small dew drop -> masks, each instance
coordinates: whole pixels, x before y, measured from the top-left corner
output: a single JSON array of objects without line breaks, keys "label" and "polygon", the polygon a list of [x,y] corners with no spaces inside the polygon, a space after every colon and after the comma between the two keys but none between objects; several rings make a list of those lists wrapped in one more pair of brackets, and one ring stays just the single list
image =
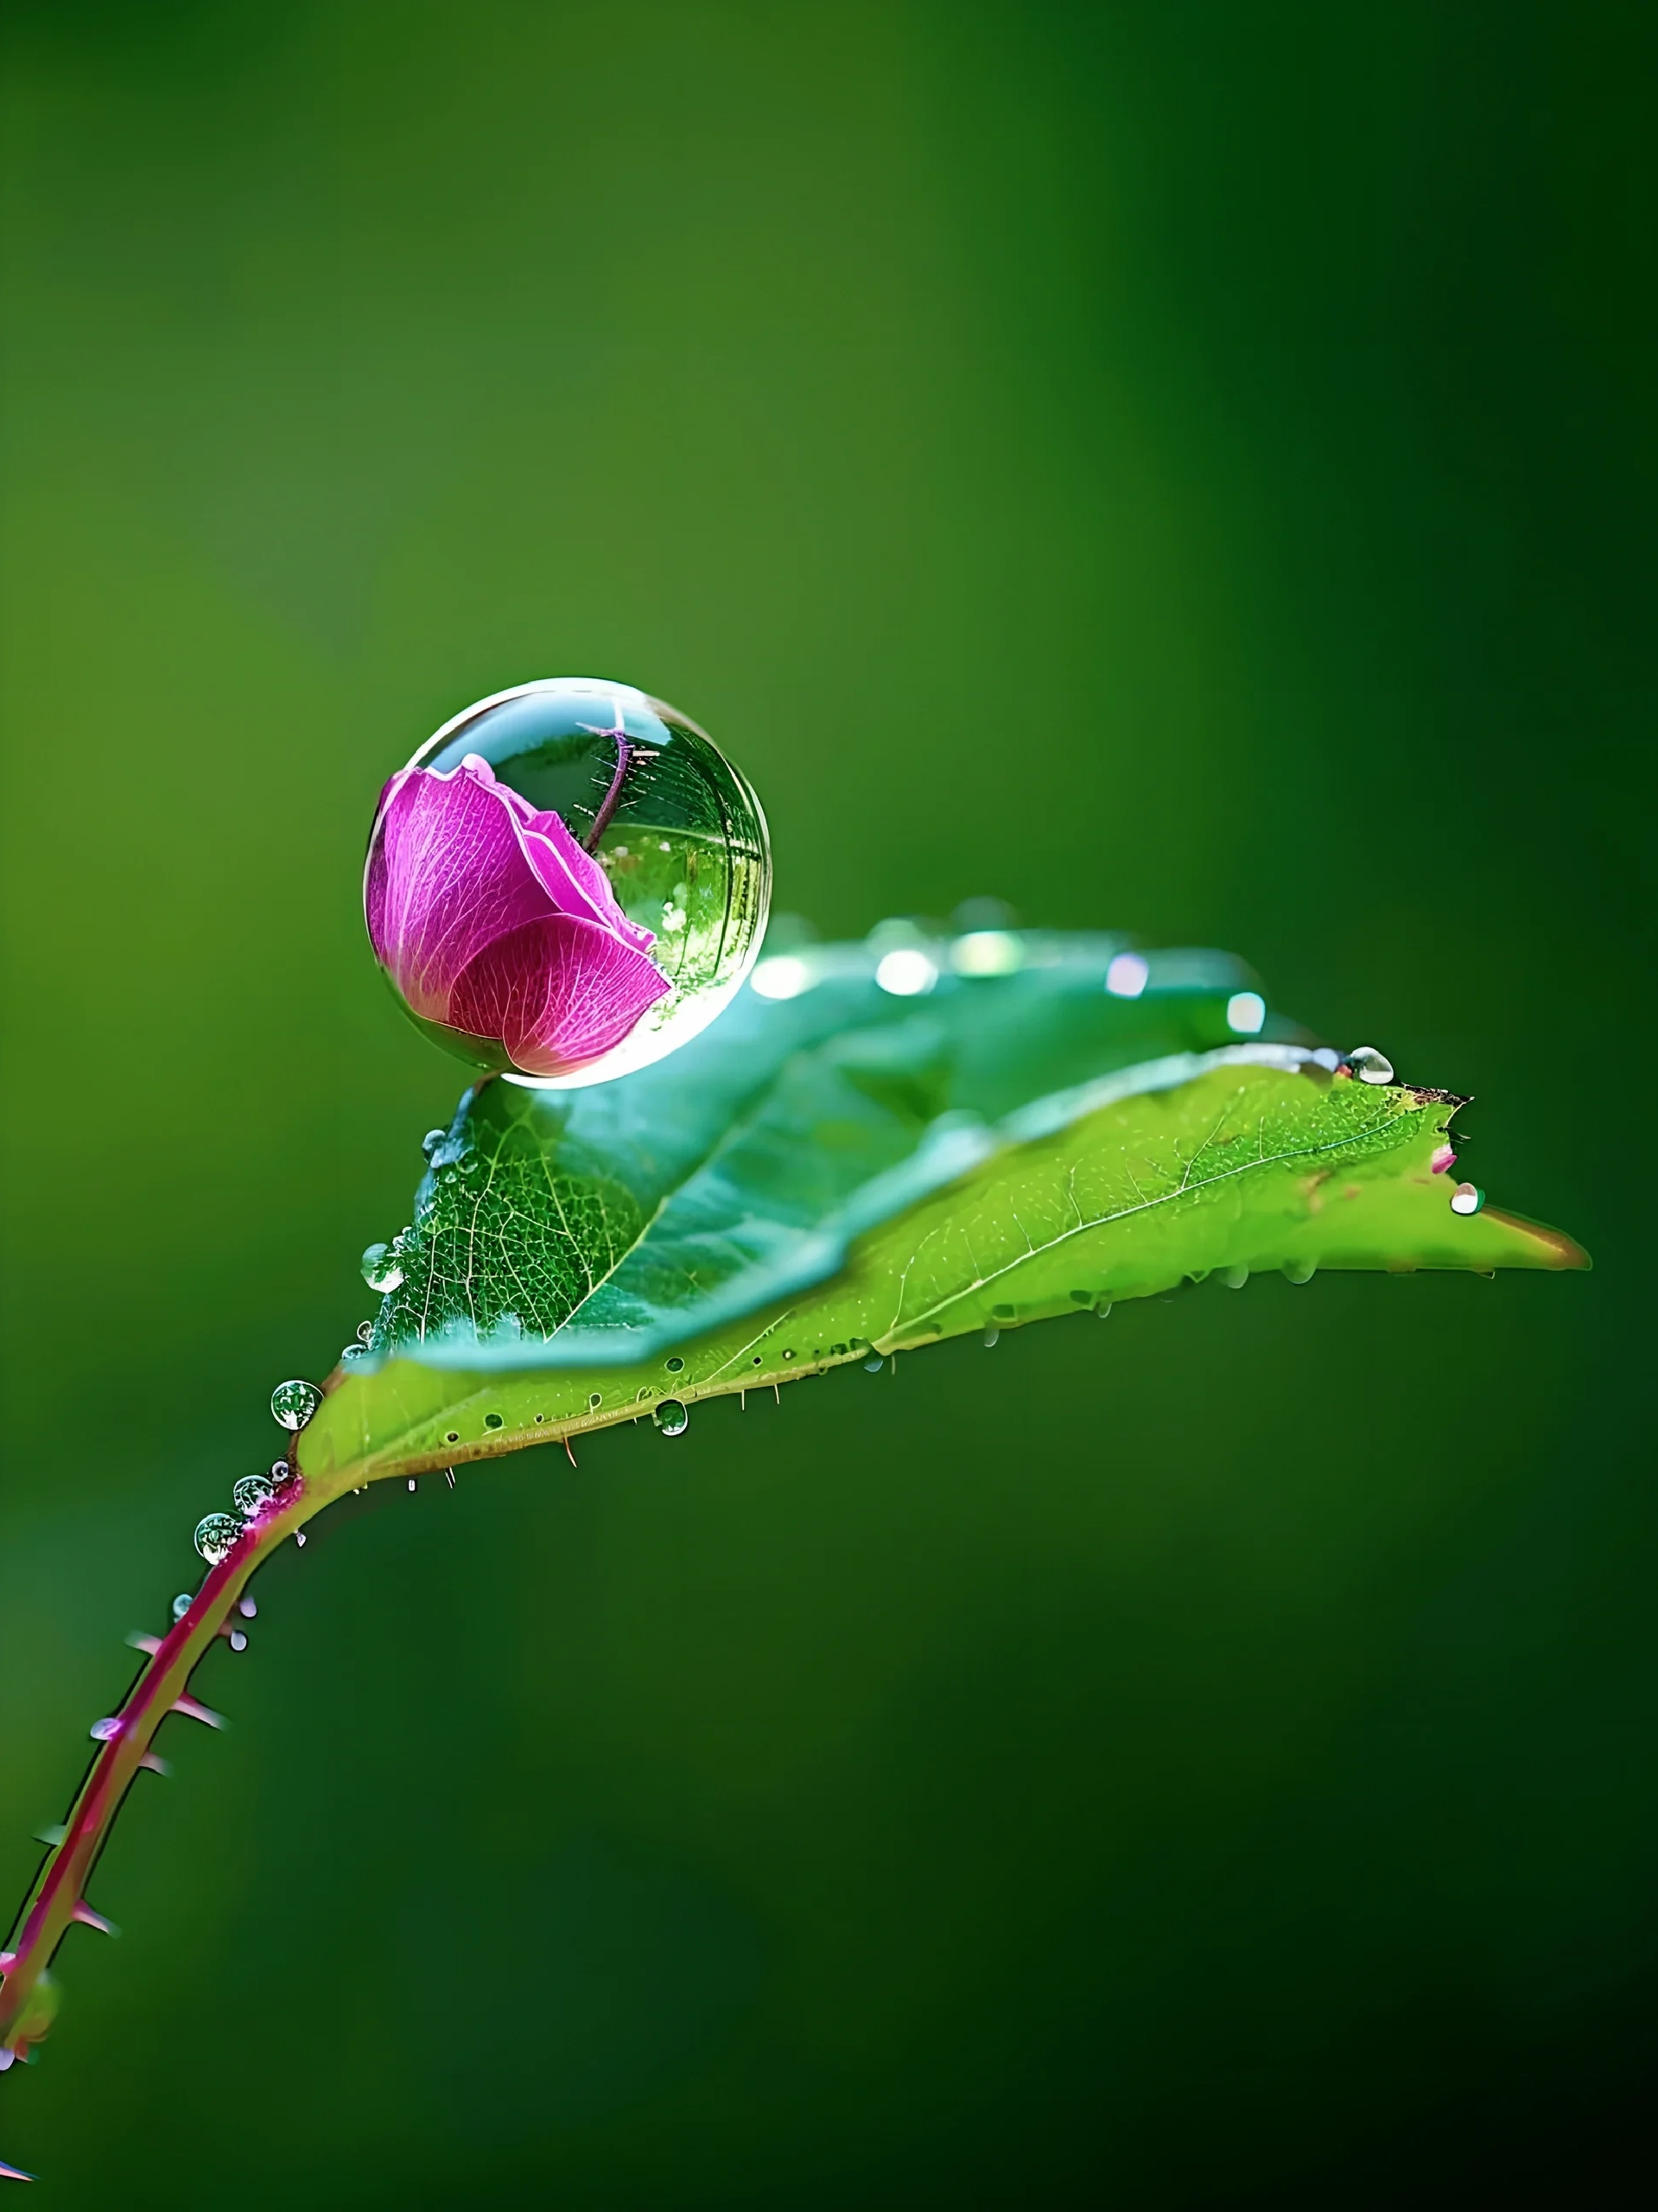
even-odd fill
[{"label": "small dew drop", "polygon": [[180,1592],[173,1599],[171,1608],[172,1618],[175,1623],[181,1619],[188,1610],[193,1601],[191,1592]]},{"label": "small dew drop", "polygon": [[118,1716],[98,1719],[93,1723],[89,1732],[92,1739],[105,1742],[111,1741],[121,1733],[122,1724]]},{"label": "small dew drop", "polygon": [[293,1379],[280,1383],[272,1393],[271,1409],[273,1418],[286,1429],[297,1432],[311,1419],[322,1402],[322,1392],[316,1385],[306,1380]]},{"label": "small dew drop", "polygon": [[982,1339],[984,1349],[994,1349],[999,1341],[1001,1332],[999,1326],[994,1321],[985,1327]]},{"label": "small dew drop", "polygon": [[417,1488],[417,1483],[416,1478],[411,1478],[408,1479],[407,1487],[410,1493],[414,1493]]},{"label": "small dew drop", "polygon": [[265,1476],[250,1475],[241,1478],[232,1486],[232,1501],[238,1513],[251,1520],[276,1494],[275,1485]]},{"label": "small dew drop", "polygon": [[297,1548],[303,1548],[307,1541],[306,1533],[302,1530],[296,1532],[295,1541]]},{"label": "small dew drop", "polygon": [[251,1619],[257,1618],[257,1607],[255,1599],[250,1595],[245,1595],[238,1601],[238,1611],[243,1618]]},{"label": "small dew drop", "polygon": [[873,1354],[863,1361],[863,1365],[866,1370],[873,1374],[879,1374],[886,1365],[884,1357],[879,1354]]},{"label": "small dew drop", "polygon": [[422,1141],[422,1150],[424,1157],[429,1163],[438,1147],[443,1141],[447,1133],[442,1128],[435,1128],[427,1132]]},{"label": "small dew drop", "polygon": [[485,1415],[485,1427],[492,1430],[499,1429],[504,1426],[504,1417],[498,1414],[492,1413]]},{"label": "small dew drop", "polygon": [[363,1254],[360,1264],[362,1276],[368,1287],[378,1294],[388,1294],[400,1287],[404,1279],[399,1255],[385,1243],[377,1243],[368,1247]]},{"label": "small dew drop", "polygon": [[228,1637],[230,1648],[234,1654],[243,1652],[248,1648],[249,1639],[245,1632],[239,1630],[232,1630]]},{"label": "small dew drop", "polygon": [[1468,1181],[1458,1185],[1450,1198],[1451,1209],[1458,1215],[1468,1216],[1478,1212],[1484,1202],[1483,1193],[1478,1187]]},{"label": "small dew drop", "polygon": [[1309,1259],[1286,1262],[1281,1270],[1286,1281],[1293,1284],[1302,1285],[1311,1281],[1316,1272],[1316,1262]]},{"label": "small dew drop", "polygon": [[676,1373],[683,1370],[684,1364],[683,1358],[677,1356],[669,1358],[664,1364],[668,1371]]},{"label": "small dew drop", "polygon": [[595,1392],[589,1395],[588,1402],[589,1408],[593,1410],[598,1409],[602,1402],[601,1394]]},{"label": "small dew drop", "polygon": [[1250,1270],[1246,1265],[1236,1264],[1224,1269],[1223,1279],[1227,1287],[1236,1290],[1245,1287],[1249,1281]]},{"label": "small dew drop", "polygon": [[1149,978],[1149,965],[1143,957],[1136,953],[1126,952],[1115,955],[1108,967],[1104,988],[1113,996],[1128,999],[1138,998],[1145,992]]},{"label": "small dew drop", "polygon": [[360,1344],[367,1345],[372,1340],[374,1325],[372,1321],[366,1320],[359,1323],[356,1332],[357,1339]]},{"label": "small dew drop", "polygon": [[270,1472],[272,1482],[280,1486],[291,1481],[294,1477],[294,1471],[286,1459],[280,1459],[271,1463]]},{"label": "small dew drop", "polygon": [[244,1523],[238,1516],[223,1513],[214,1513],[204,1517],[194,1531],[194,1542],[198,1553],[212,1566],[216,1566],[227,1556],[243,1531]]},{"label": "small dew drop", "polygon": [[658,1430],[665,1435],[672,1437],[683,1434],[689,1426],[689,1413],[683,1403],[675,1399],[664,1398],[652,1408],[652,1419]]},{"label": "small dew drop", "polygon": [[1109,1298],[1100,1300],[1094,1308],[1096,1318],[1102,1320],[1109,1317],[1113,1310],[1113,1302]]},{"label": "small dew drop", "polygon": [[1376,1048],[1367,1045],[1354,1048],[1346,1057],[1353,1072],[1361,1081],[1379,1085],[1391,1084],[1394,1078],[1394,1070],[1391,1062]]}]

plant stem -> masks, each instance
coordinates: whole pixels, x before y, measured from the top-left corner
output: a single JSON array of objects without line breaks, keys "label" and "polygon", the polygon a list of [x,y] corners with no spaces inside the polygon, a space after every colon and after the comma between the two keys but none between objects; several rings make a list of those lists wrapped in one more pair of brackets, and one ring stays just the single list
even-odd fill
[{"label": "plant stem", "polygon": [[86,1885],[122,1802],[163,1719],[176,1708],[195,1667],[206,1654],[255,1570],[276,1546],[303,1524],[321,1501],[308,1497],[302,1479],[283,1490],[274,1507],[249,1524],[225,1559],[211,1569],[190,1605],[161,1642],[130,1691],[77,1796],[61,1841],[49,1854],[29,1899],[15,1945],[6,1955],[0,1989],[0,2049],[22,2058],[45,2031],[51,2014],[35,2004],[43,1976],[62,1937],[85,1907]]}]

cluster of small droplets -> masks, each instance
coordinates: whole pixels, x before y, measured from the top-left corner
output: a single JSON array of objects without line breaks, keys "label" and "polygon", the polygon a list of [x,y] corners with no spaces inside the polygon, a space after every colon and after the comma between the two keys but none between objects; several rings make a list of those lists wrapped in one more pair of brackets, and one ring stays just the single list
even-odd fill
[{"label": "cluster of small droplets", "polygon": [[[294,1471],[285,1458],[272,1462],[269,1475],[251,1474],[239,1478],[232,1489],[235,1514],[215,1512],[204,1516],[194,1533],[194,1548],[211,1567],[219,1565],[226,1558],[245,1529],[293,1479]],[[279,1384],[272,1394],[271,1412],[278,1424],[295,1433],[310,1419],[322,1401],[322,1393],[313,1382],[295,1378]],[[180,1618],[181,1605],[175,1600],[175,1618]],[[181,1602],[187,1608],[187,1596]]]}]

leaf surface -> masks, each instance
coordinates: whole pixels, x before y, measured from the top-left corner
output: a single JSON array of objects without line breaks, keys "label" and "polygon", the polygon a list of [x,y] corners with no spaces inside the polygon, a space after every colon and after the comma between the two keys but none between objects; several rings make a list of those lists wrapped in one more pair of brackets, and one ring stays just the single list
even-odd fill
[{"label": "leaf surface", "polygon": [[931,995],[906,1001],[878,990],[863,947],[818,948],[815,987],[785,1001],[746,991],[728,1014],[670,1061],[591,1091],[548,1095],[493,1081],[468,1093],[420,1189],[400,1285],[385,1298],[370,1352],[346,1366],[300,1442],[301,1466],[320,1497],[380,1475],[411,1473],[649,1414],[657,1404],[753,1388],[956,1335],[1156,1294],[1218,1270],[1236,1281],[1261,1269],[1573,1268],[1587,1262],[1567,1237],[1495,1210],[1456,1212],[1443,1152],[1458,1100],[1441,1092],[1363,1083],[1296,1033],[1229,1044],[1226,1006],[1245,976],[1222,955],[1153,955],[1145,992],[1126,1000],[1104,989],[1114,941],[1026,938],[1017,974],[942,980]]}]

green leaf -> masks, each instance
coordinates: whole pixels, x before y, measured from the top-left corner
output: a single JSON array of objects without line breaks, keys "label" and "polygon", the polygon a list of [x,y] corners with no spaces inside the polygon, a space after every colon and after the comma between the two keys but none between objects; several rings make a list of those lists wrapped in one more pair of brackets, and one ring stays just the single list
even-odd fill
[{"label": "green leaf", "polygon": [[1441,1149],[1458,1100],[1441,1092],[1365,1083],[1280,1024],[1280,1039],[1228,1043],[1227,1005],[1243,972],[1217,955],[1152,955],[1147,990],[1129,1000],[1105,990],[1113,940],[1022,938],[1018,972],[989,979],[943,976],[930,996],[904,1001],[876,989],[864,948],[817,948],[812,988],[784,1001],[748,992],[704,1037],[659,1066],[590,1091],[548,1095],[493,1081],[467,1094],[418,1194],[415,1223],[401,1241],[405,1280],[385,1299],[371,1351],[340,1376],[301,1441],[301,1465],[319,1498],[378,1475],[414,1472],[634,1417],[656,1404],[770,1384],[844,1361],[1166,1290],[1191,1278],[1266,1269],[1572,1268],[1588,1264],[1568,1238],[1493,1210],[1456,1212]]}]

